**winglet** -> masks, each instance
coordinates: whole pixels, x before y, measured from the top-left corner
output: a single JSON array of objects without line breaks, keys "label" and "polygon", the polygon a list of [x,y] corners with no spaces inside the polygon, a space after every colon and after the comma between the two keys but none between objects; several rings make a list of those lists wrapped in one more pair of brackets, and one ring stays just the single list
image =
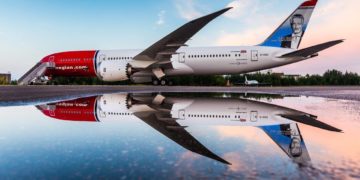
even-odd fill
[{"label": "winglet", "polygon": [[234,7],[229,7],[225,8],[210,14],[197,18],[189,22],[191,23],[195,21],[204,20],[206,21],[206,24],[214,19],[219,16],[231,9]]}]

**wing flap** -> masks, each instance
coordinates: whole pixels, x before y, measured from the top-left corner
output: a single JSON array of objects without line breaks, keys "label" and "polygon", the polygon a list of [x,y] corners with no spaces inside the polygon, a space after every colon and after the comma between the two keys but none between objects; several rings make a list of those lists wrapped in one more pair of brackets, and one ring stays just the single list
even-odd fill
[{"label": "wing flap", "polygon": [[130,63],[132,67],[141,68],[146,68],[153,64],[157,62],[158,61],[154,61],[150,59],[145,59],[148,57],[144,57],[143,60],[141,60],[131,61]]}]

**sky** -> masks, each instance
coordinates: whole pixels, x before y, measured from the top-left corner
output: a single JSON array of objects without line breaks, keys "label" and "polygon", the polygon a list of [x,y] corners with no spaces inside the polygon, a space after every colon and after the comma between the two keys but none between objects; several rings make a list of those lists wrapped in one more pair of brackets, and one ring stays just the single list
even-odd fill
[{"label": "sky", "polygon": [[[72,50],[142,49],[147,47],[190,20],[230,6],[234,8],[208,25],[192,38],[187,44],[194,46],[256,45],[264,41],[304,0],[159,0],[155,1],[141,0],[134,1],[126,0],[119,1],[111,0],[79,0],[75,1],[71,0],[54,1],[44,0],[0,0],[0,51],[1,55],[0,62],[0,72],[11,72],[14,80],[18,78],[45,56],[57,52]],[[319,0],[300,47],[307,47],[332,40],[347,39],[344,43],[325,51],[321,52],[319,57],[290,65],[273,69],[273,72],[283,72],[289,74],[321,74],[330,69],[335,69],[360,73],[359,53],[360,41],[360,12],[358,8],[360,4],[360,0]]]}]

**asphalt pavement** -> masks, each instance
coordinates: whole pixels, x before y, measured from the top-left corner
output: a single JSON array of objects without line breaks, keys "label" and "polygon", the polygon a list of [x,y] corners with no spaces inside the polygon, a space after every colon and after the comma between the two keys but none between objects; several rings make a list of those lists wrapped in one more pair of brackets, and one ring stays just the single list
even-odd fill
[{"label": "asphalt pavement", "polygon": [[83,97],[108,93],[119,93],[123,92],[130,93],[142,92],[146,93],[153,92],[218,92],[241,93],[251,93],[274,94],[322,97],[336,99],[353,100],[360,101],[360,86],[310,86],[288,87],[246,87],[242,86],[226,87],[188,86],[84,86],[71,85],[67,86],[0,86],[0,105],[15,102],[33,103],[39,101],[49,100],[49,101],[57,99],[72,98]]}]

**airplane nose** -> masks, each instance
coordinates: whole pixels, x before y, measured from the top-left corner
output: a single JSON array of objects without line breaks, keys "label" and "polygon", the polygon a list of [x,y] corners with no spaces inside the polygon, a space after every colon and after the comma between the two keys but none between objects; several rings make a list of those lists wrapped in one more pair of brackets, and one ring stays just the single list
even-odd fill
[{"label": "airplane nose", "polygon": [[54,62],[55,60],[55,55],[53,54],[46,56],[42,58],[40,62],[44,63],[49,62]]}]

